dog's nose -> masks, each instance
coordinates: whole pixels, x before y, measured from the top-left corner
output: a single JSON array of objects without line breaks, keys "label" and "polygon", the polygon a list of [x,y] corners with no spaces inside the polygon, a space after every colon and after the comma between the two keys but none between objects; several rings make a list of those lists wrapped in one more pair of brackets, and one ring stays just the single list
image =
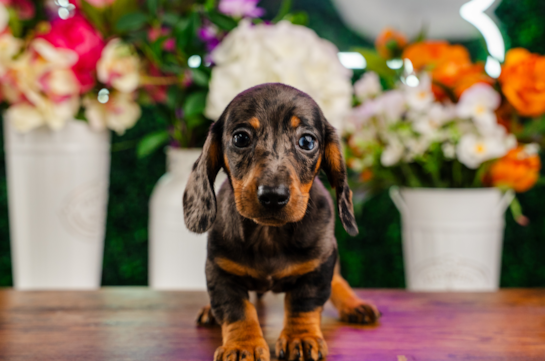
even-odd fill
[{"label": "dog's nose", "polygon": [[257,195],[260,203],[264,206],[270,208],[281,208],[287,204],[289,200],[290,196],[289,188],[282,186],[273,187],[260,185],[258,188]]}]

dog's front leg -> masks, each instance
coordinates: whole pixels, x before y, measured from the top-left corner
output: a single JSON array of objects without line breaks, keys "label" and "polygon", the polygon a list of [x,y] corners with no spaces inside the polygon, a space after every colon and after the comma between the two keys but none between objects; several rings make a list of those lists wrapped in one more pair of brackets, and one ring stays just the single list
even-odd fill
[{"label": "dog's front leg", "polygon": [[214,361],[270,361],[270,352],[260,327],[255,307],[250,303],[248,292],[237,280],[237,276],[231,275],[207,261],[207,280],[212,312],[216,321],[221,325],[222,331],[223,345],[216,350],[214,357]]},{"label": "dog's front leg", "polygon": [[331,294],[331,278],[333,273],[334,261],[335,256],[333,255],[333,263],[329,260],[316,270],[306,275],[302,276],[290,290],[286,292],[285,301],[284,327],[276,344],[276,354],[279,359],[296,360],[319,360],[326,357],[328,349],[321,330],[321,315],[323,306]]}]

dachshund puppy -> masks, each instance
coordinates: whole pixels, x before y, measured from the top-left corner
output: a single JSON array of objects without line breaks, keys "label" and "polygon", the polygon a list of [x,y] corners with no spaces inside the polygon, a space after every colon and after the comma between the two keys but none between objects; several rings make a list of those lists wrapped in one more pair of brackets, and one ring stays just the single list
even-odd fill
[{"label": "dachshund puppy", "polygon": [[[208,231],[208,252],[206,266],[207,286],[211,304],[199,317],[201,323],[218,322],[222,327],[223,345],[216,350],[215,360],[269,361],[270,353],[258,321],[256,310],[249,300],[249,291],[263,292],[285,292],[285,308],[284,327],[276,344],[276,354],[279,359],[298,360],[320,360],[328,354],[320,326],[322,307],[329,298],[345,322],[372,323],[381,315],[375,307],[359,299],[340,275],[337,258],[337,246],[334,234],[335,213],[331,197],[317,177],[318,171],[323,170],[336,193],[338,213],[344,227],[349,234],[356,235],[358,231],[353,213],[352,193],[347,184],[346,171],[337,134],[325,118],[319,107],[306,93],[282,84],[263,84],[240,93],[228,106],[218,121],[212,126],[200,157],[195,164],[183,197],[185,223],[192,232],[202,233]],[[215,197],[213,185],[216,175],[222,167],[229,176]]]}]

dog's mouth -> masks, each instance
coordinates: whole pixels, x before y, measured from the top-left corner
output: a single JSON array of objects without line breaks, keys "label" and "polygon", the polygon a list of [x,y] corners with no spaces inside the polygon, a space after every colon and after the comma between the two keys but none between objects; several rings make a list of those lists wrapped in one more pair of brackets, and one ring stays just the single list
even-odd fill
[{"label": "dog's mouth", "polygon": [[260,217],[258,218],[252,218],[252,220],[258,224],[265,226],[270,226],[277,227],[285,225],[287,222],[284,220],[274,217]]}]

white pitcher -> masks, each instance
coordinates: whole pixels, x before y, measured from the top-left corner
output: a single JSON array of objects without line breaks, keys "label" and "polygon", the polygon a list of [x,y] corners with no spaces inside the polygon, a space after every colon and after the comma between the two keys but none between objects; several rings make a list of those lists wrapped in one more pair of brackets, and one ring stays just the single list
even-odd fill
[{"label": "white pitcher", "polygon": [[402,215],[404,267],[407,289],[415,291],[493,291],[499,289],[500,271],[504,226],[504,213],[514,196],[513,191],[502,194],[500,190],[493,188],[465,189],[416,189],[404,188],[400,190],[395,187],[390,190],[391,197]]},{"label": "white pitcher", "polygon": [[106,130],[99,132],[92,130],[86,122],[75,120],[69,121],[61,130],[55,131],[44,126],[24,134],[17,132],[6,119],[4,125],[5,150],[6,154],[10,231],[14,285],[16,289],[95,289],[100,287],[108,194],[110,159],[110,132]]},{"label": "white pitcher", "polygon": [[[207,234],[194,234],[185,227],[182,204],[183,194],[193,166],[203,149],[180,149],[169,147],[167,151],[167,173],[161,177],[154,189],[150,201],[149,236],[149,286],[155,289],[172,290],[206,290],[205,266],[207,250]],[[217,191],[227,176],[221,171],[216,178],[215,187]]]}]

